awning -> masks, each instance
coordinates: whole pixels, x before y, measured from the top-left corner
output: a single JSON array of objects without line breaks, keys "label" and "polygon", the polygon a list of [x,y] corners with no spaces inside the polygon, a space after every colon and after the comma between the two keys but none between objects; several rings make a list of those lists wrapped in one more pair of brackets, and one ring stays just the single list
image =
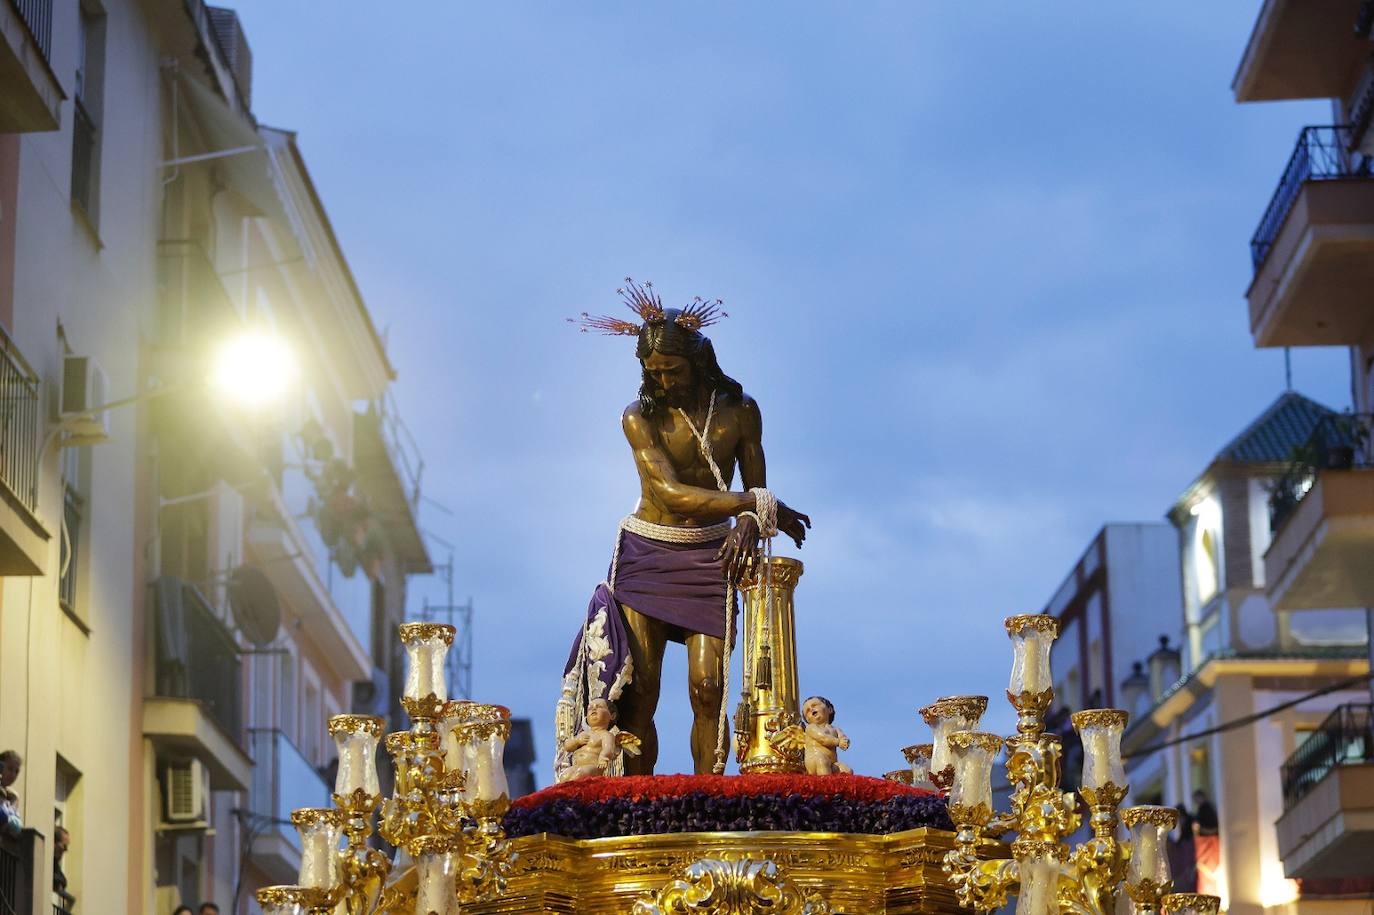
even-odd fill
[{"label": "awning", "polygon": [[214,90],[186,72],[180,70],[174,79],[186,106],[193,114],[208,148],[196,151],[183,151],[163,165],[170,167],[194,168],[208,163],[221,169],[229,188],[247,201],[262,216],[284,221],[285,215],[272,177],[267,145],[250,119],[237,112]]}]

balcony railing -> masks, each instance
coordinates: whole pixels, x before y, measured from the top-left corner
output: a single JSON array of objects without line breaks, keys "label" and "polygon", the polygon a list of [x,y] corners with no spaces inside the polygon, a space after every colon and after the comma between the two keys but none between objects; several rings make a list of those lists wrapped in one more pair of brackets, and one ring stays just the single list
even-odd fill
[{"label": "balcony railing", "polygon": [[36,832],[27,828],[18,837],[0,830],[0,913],[27,913],[33,910],[34,891]]},{"label": "balcony railing", "polygon": [[371,409],[376,410],[382,439],[404,488],[408,502],[414,509],[419,503],[424,462],[418,444],[401,418],[400,412],[389,390]]},{"label": "balcony railing", "polygon": [[40,381],[20,354],[17,347],[4,331],[0,328],[0,481],[31,513],[37,510],[39,449],[40,445]]},{"label": "balcony railing", "polygon": [[1289,758],[1282,766],[1281,779],[1285,810],[1289,809],[1335,768],[1349,764],[1374,762],[1374,703],[1351,703],[1337,707],[1321,725]]},{"label": "balcony railing", "polygon": [[1287,470],[1272,486],[1269,497],[1270,529],[1275,532],[1293,512],[1315,483],[1318,473],[1323,470],[1344,470],[1374,466],[1374,456],[1371,452],[1371,429],[1374,425],[1374,414],[1340,414],[1323,417],[1314,427],[1306,443],[1296,450]]},{"label": "balcony railing", "polygon": [[1306,182],[1370,177],[1371,173],[1369,160],[1360,154],[1347,152],[1347,143],[1351,132],[1349,126],[1308,126],[1303,129],[1282,176],[1250,243],[1253,267],[1257,273],[1268,255],[1303,186]]},{"label": "balcony railing", "polygon": [[50,61],[51,49],[53,9],[52,0],[14,0],[19,13],[35,43],[39,48],[45,61]]},{"label": "balcony railing", "polygon": [[156,696],[196,699],[236,743],[240,740],[241,686],[239,651],[233,638],[197,589],[170,575],[157,581],[158,621],[158,642]]},{"label": "balcony railing", "polygon": [[299,834],[289,824],[290,813],[296,808],[329,806],[330,786],[281,729],[249,729],[250,753],[254,761],[253,779],[250,803],[252,812],[272,823],[277,832],[299,851]]}]

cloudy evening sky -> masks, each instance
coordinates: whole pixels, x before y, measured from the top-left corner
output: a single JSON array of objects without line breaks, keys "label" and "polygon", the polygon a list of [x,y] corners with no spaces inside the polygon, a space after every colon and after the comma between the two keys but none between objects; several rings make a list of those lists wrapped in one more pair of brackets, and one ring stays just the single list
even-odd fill
[{"label": "cloudy evening sky", "polygon": [[[899,747],[928,737],[914,710],[939,693],[1001,693],[1010,659],[1001,618],[1041,608],[1104,521],[1157,520],[1220,447],[1283,390],[1282,352],[1252,349],[1243,297],[1250,275],[1247,243],[1303,124],[1330,122],[1321,103],[1236,106],[1228,90],[1259,0],[1012,4],[979,0],[795,3],[307,2],[228,0],[242,15],[254,56],[254,107],[262,123],[294,130],[400,376],[396,395],[426,457],[425,493],[454,513],[426,509],[424,526],[455,544],[459,594],[476,599],[476,695],[535,718],[541,784],[549,780],[552,711],[569,642],[638,489],[618,418],[638,385],[630,341],[576,334],[563,318],[583,310],[614,311],[620,278],[652,279],[671,304],[696,294],[724,297],[732,317],[711,332],[724,367],[763,407],[770,487],[815,521],[798,598],[802,690],[832,697],[857,770],[874,774],[901,765]],[[671,645],[660,714],[664,771],[689,770],[684,653]],[[1295,387],[1334,408],[1350,402],[1343,350],[1294,353]],[[439,595],[438,584],[417,580],[413,593]],[[995,700],[999,731],[1012,722]]]}]

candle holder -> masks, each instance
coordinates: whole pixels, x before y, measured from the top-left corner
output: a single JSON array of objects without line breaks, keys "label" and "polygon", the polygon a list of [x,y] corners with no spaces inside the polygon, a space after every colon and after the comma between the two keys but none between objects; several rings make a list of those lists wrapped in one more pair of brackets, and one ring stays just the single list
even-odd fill
[{"label": "candle holder", "polygon": [[[961,905],[984,913],[1004,906],[1011,892],[1017,893],[1017,915],[1050,915],[1068,911],[1080,915],[1112,915],[1118,890],[1125,882],[1133,845],[1139,843],[1149,857],[1148,839],[1117,840],[1118,809],[1128,789],[1120,756],[1120,741],[1128,716],[1121,710],[1101,709],[1079,712],[1072,717],[1086,749],[1082,793],[1091,813],[1092,836],[1072,850],[1066,842],[1082,823],[1073,794],[1061,790],[1062,746],[1059,736],[1045,732],[1045,717],[1054,699],[1049,658],[1059,622],[1046,614],[1012,616],[1004,622],[1014,653],[1007,698],[1017,715],[1016,733],[1005,739],[1007,776],[1012,785],[1009,811],[999,814],[991,806],[990,772],[998,741],[995,735],[948,729],[949,710],[941,711],[942,699],[921,711],[935,733],[931,770],[941,768],[941,743],[946,744],[955,764],[949,810],[958,830],[954,849],[945,855],[943,865]],[[979,857],[988,837],[1015,831],[1011,860],[989,860]]]},{"label": "candle holder", "polygon": [[1122,812],[1122,819],[1131,834],[1132,855],[1129,862],[1125,889],[1137,913],[1153,913],[1159,910],[1162,898],[1171,891],[1173,884],[1168,861],[1166,834],[1178,825],[1178,812],[1173,808],[1161,806],[1133,806]]},{"label": "candle holder", "polygon": [[940,698],[919,710],[919,714],[934,733],[930,769],[930,780],[939,790],[946,791],[953,785],[954,770],[953,761],[948,744],[948,735],[961,730],[976,730],[987,707],[988,700],[987,696],[952,696]]},{"label": "candle holder", "polygon": [[[298,886],[271,886],[258,892],[259,903],[268,915],[391,915],[402,912],[424,915],[457,915],[462,903],[488,899],[503,893],[517,857],[501,826],[511,802],[504,772],[504,750],[511,728],[509,710],[503,706],[448,699],[442,663],[456,631],[449,625],[408,622],[399,628],[410,661],[402,704],[409,718],[409,729],[385,735],[385,745],[394,771],[394,789],[388,798],[381,793],[376,761],[384,725],[381,717],[340,714],[329,719],[328,730],[338,749],[339,767],[332,797],[334,808],[304,808],[291,815],[301,837],[302,857]],[[387,884],[393,865],[381,851],[370,846],[374,831],[409,854],[414,862],[414,878]]]},{"label": "candle holder", "polygon": [[919,787],[934,787],[931,778],[933,744],[927,743],[913,745],[903,748],[902,752],[910,767],[910,784]]}]

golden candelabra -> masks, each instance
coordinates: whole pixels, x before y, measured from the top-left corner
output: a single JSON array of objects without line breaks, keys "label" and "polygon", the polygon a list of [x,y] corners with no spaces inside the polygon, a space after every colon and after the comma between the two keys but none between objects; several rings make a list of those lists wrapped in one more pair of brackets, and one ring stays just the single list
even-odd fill
[{"label": "golden candelabra", "polygon": [[[1045,717],[1053,699],[1049,652],[1058,632],[1058,622],[1049,615],[1018,615],[1004,621],[1014,652],[1008,699],[1017,713],[1016,735],[1005,738],[977,729],[988,700],[981,696],[944,697],[920,711],[936,735],[929,762],[931,780],[948,791],[950,815],[957,828],[955,847],[945,855],[942,866],[962,905],[984,913],[1005,906],[1009,893],[1017,894],[1017,915],[1111,915],[1123,886],[1137,913],[1167,912],[1182,915],[1216,915],[1218,898],[1193,894],[1172,894],[1165,834],[1177,825],[1177,812],[1169,807],[1137,806],[1118,812],[1128,790],[1119,745],[1128,717],[1121,709],[1095,709],[1076,712],[1071,720],[1083,743],[1084,765],[1079,793],[1088,813],[1089,835],[1071,849],[1068,843],[1083,823],[1076,795],[1060,790],[1062,747],[1060,736],[1045,732]],[[1012,789],[1008,813],[994,811],[991,778],[994,760],[1005,747],[1005,766]],[[1014,832],[1010,858],[992,857],[1000,847],[993,839]],[[1131,832],[1128,840],[1117,836],[1122,821]]]},{"label": "golden candelabra", "polygon": [[[291,819],[300,834],[302,853],[297,885],[266,887],[256,894],[265,915],[453,915],[462,905],[493,897],[503,891],[516,858],[500,824],[510,805],[503,763],[504,747],[510,732],[510,713],[502,706],[447,699],[443,660],[455,636],[454,626],[432,623],[405,623],[399,628],[409,661],[403,707],[410,721],[410,729],[385,735],[384,744],[393,762],[394,788],[390,797],[382,796],[376,762],[377,747],[383,740],[383,720],[374,716],[340,715],[330,718],[329,731],[338,748],[339,765],[332,807],[295,810]],[[371,843],[375,832],[402,852],[393,879],[393,862]]]},{"label": "golden candelabra", "polygon": [[799,773],[805,771],[801,749],[785,746],[776,738],[789,727],[801,723],[795,629],[794,592],[804,568],[800,561],[789,557],[770,557],[752,562],[741,588],[744,597],[743,664],[745,675],[740,702],[734,718],[736,757],[742,773]]}]

